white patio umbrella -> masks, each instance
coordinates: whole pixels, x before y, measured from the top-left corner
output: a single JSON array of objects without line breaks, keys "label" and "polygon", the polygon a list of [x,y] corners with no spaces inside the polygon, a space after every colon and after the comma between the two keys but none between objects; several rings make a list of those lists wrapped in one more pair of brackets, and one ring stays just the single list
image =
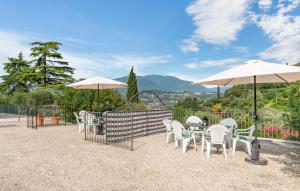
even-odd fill
[{"label": "white patio umbrella", "polygon": [[[300,67],[280,64],[271,63],[258,60],[249,60],[238,66],[234,67],[222,72],[199,81],[193,84],[210,85],[214,85],[223,86],[230,85],[249,84],[253,84],[254,92],[254,112],[255,128],[257,123],[257,111],[256,88],[256,83],[288,83],[300,80]],[[255,138],[257,141],[257,136]]]},{"label": "white patio umbrella", "polygon": [[127,88],[127,84],[114,80],[99,76],[98,76],[91,78],[73,83],[67,86],[77,89],[97,89],[98,91],[98,100],[99,98],[99,90],[102,89],[112,89],[123,88]]},{"label": "white patio umbrella", "polygon": [[106,78],[100,76],[96,76],[96,77],[91,78],[77,82],[73,83],[67,86],[77,89],[106,89],[123,88],[127,88],[127,84],[114,80]]}]

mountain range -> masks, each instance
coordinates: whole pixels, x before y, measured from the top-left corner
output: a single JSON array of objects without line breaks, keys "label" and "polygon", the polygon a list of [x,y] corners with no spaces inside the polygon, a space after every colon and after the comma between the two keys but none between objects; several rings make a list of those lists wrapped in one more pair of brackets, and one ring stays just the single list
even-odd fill
[{"label": "mountain range", "polygon": [[[139,91],[148,90],[155,90],[169,92],[183,92],[181,91],[197,93],[198,92],[217,92],[216,88],[207,88],[201,85],[193,85],[192,82],[188,81],[182,80],[173,76],[155,75],[147,75],[145,76],[137,76],[138,86]],[[129,76],[126,76],[115,79],[116,80],[125,83],[127,83],[128,77]]]}]

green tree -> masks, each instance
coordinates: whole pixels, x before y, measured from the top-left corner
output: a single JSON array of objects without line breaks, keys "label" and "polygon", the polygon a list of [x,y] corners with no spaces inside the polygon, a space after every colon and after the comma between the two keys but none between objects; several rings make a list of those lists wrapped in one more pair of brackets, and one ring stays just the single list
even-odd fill
[{"label": "green tree", "polygon": [[28,101],[30,93],[20,92],[16,92],[14,93],[13,93],[9,100],[11,104],[26,106],[28,105]]},{"label": "green tree", "polygon": [[58,52],[61,43],[57,42],[50,41],[46,42],[34,42],[30,45],[34,46],[31,49],[31,55],[33,58],[32,62],[36,71],[38,75],[37,82],[39,85],[44,87],[48,85],[55,85],[69,83],[74,81],[72,75],[74,72],[74,68],[68,66],[68,62],[64,61],[63,60],[62,54]]},{"label": "green tree", "polygon": [[129,74],[127,85],[128,85],[127,90],[127,100],[129,100],[134,96],[135,96],[131,101],[136,103],[137,101],[138,103],[139,99],[137,95],[138,91],[137,82],[136,76],[133,70],[135,68],[133,67],[132,67]]},{"label": "green tree", "polygon": [[7,104],[7,97],[3,94],[0,92],[0,104]]},{"label": "green tree", "polygon": [[35,75],[33,70],[30,67],[30,63],[24,59],[22,52],[20,52],[17,58],[12,58],[14,57],[8,58],[8,63],[4,63],[4,70],[6,74],[1,76],[1,78],[3,81],[1,85],[1,89],[5,94],[10,95],[14,93],[15,92],[28,92],[29,90]]},{"label": "green tree", "polygon": [[220,87],[220,86],[217,86],[217,98],[219,102],[221,98]]},{"label": "green tree", "polygon": [[50,105],[54,103],[55,101],[55,96],[48,90],[44,88],[38,88],[33,91],[29,93],[28,98],[28,104],[31,106],[37,106]]}]

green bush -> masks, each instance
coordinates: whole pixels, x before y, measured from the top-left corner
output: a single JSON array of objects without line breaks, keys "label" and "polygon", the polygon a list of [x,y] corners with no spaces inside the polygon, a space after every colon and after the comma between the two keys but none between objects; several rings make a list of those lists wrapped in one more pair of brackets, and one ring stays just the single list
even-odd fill
[{"label": "green bush", "polygon": [[39,88],[33,91],[28,94],[28,104],[31,106],[38,106],[49,105],[54,104],[55,100],[55,96],[48,90],[43,88]]},{"label": "green bush", "polygon": [[21,92],[14,92],[10,99],[10,103],[16,105],[26,106],[28,105],[28,101],[30,97],[29,95],[30,95],[29,93]]},{"label": "green bush", "polygon": [[4,94],[0,93],[0,104],[7,104],[7,98]]}]

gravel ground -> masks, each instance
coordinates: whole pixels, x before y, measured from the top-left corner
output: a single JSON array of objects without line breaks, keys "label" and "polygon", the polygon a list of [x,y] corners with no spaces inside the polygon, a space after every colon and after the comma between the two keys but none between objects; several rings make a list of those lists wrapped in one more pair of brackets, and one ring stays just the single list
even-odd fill
[{"label": "gravel ground", "polygon": [[254,166],[244,162],[246,155],[241,145],[234,158],[228,150],[228,160],[224,160],[220,153],[213,152],[210,160],[202,156],[199,148],[197,152],[191,147],[186,154],[182,154],[181,149],[174,149],[174,144],[165,144],[165,134],[154,135],[137,139],[134,145],[140,145],[136,150],[132,151],[112,146],[83,141],[83,134],[79,134],[75,126],[40,128],[38,130],[26,129],[23,124],[18,127],[6,127],[0,128],[0,190],[84,190],[194,190],[212,191],[223,190],[252,190],[293,191],[300,190],[300,145],[262,141],[263,150],[261,155],[269,161],[268,166]]}]

